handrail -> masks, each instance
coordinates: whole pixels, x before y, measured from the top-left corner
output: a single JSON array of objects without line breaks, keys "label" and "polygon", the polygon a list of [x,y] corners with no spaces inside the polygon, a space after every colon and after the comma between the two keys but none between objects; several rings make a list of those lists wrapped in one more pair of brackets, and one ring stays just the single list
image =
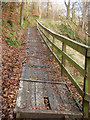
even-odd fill
[{"label": "handrail", "polygon": [[85,69],[81,66],[74,60],[66,53],[63,51],[52,42],[44,33],[44,32],[41,31],[41,28],[40,30],[43,34],[54,47],[65,57],[68,61],[72,63],[75,68],[76,66],[76,70],[77,68],[79,72],[84,76],[85,76]]},{"label": "handrail", "polygon": [[[37,27],[42,38],[53,55],[61,67],[62,69],[60,70],[65,72],[63,73],[66,73],[68,77],[76,88],[79,93],[83,98],[83,105],[84,117],[87,118],[88,118],[88,113],[90,98],[90,92],[89,85],[87,87],[89,88],[87,90],[86,85],[86,79],[88,83],[89,84],[90,82],[90,64],[89,66],[90,60],[90,46],[85,45],[77,42],[62,35],[60,35],[54,32],[47,28],[43,25],[37,20],[36,19],[37,25]],[[65,59],[67,59],[79,72],[83,75],[84,79],[84,89],[82,90],[78,83],[76,81],[66,68],[65,65]],[[80,53],[85,56],[85,68],[84,68],[81,66],[66,53],[65,48],[67,44],[69,46]],[[55,38],[63,43],[62,46],[62,50],[54,44]],[[57,55],[54,51],[53,48],[57,50],[62,56],[62,60],[61,62]],[[47,33],[51,35],[53,37],[53,41],[52,42],[48,36],[47,38],[47,36],[43,31],[43,30]],[[49,42],[52,46],[51,48],[49,44]],[[44,38],[45,36],[46,40]]]},{"label": "handrail", "polygon": [[[38,22],[39,25],[50,34],[54,37],[63,42],[66,43],[66,44],[74,49],[84,55],[86,55],[86,49],[89,49],[90,52],[90,47],[86,45],[79,43],[78,42],[67,37],[56,33],[47,28],[43,25],[37,20],[35,21]],[[72,43],[72,44],[71,45],[71,43]]]}]

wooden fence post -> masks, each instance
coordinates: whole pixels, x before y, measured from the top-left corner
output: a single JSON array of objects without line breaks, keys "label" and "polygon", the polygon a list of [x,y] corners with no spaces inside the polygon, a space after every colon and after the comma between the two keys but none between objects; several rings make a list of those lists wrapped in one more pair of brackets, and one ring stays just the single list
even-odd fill
[{"label": "wooden fence post", "polygon": [[37,23],[37,31],[38,29],[38,21]]},{"label": "wooden fence post", "polygon": [[[46,34],[49,39],[49,33],[47,32]],[[47,39],[46,40],[49,46],[49,43]]]},{"label": "wooden fence post", "polygon": [[[90,48],[89,51],[87,51],[88,53],[87,52],[86,55],[86,65],[87,77],[85,82],[86,82],[85,86],[84,87],[85,91],[84,89],[85,93],[86,93],[86,92],[90,94],[90,52]],[[83,106],[84,118],[88,118],[89,116],[89,102],[84,99],[83,104]],[[88,32],[90,35],[90,8],[89,10],[90,6],[89,8],[90,4],[90,1],[88,4],[89,5],[88,8]],[[90,38],[88,35],[88,46],[90,47]],[[89,53],[88,57],[87,55]]]},{"label": "wooden fence post", "polygon": [[[53,43],[55,43],[55,37],[53,35]],[[52,45],[52,51],[55,52],[55,49]]]},{"label": "wooden fence post", "polygon": [[[65,43],[62,43],[62,51],[66,52],[66,47]],[[63,55],[62,56],[62,63],[65,67],[65,59]],[[62,66],[61,69],[61,76],[64,76],[64,72]]]},{"label": "wooden fence post", "polygon": [[[86,65],[87,77],[85,83],[86,81],[85,88],[85,94],[86,92],[90,94],[90,53],[90,48],[89,51],[87,51],[86,56]],[[84,118],[88,118],[89,116],[89,102],[84,99],[83,104],[83,106]],[[90,2],[88,2],[88,32],[90,35]],[[88,34],[88,46],[90,47],[90,37]],[[88,54],[89,53],[89,54],[88,56],[87,54]]]},{"label": "wooden fence post", "polygon": [[[84,91],[85,93],[89,93],[90,95],[90,57],[87,57],[86,55],[86,69],[87,77],[84,82],[85,82],[84,85],[85,83],[84,87]],[[85,97],[83,100],[83,108],[84,118],[88,118],[89,116],[89,102],[85,100]]]}]

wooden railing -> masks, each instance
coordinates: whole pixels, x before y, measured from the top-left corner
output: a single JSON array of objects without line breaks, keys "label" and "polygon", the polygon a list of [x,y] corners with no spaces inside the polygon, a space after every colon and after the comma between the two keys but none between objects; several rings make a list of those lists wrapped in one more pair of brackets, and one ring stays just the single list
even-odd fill
[{"label": "wooden railing", "polygon": [[[67,74],[68,78],[70,79],[72,83],[76,88],[80,95],[82,96],[83,100],[83,107],[82,105],[83,110],[84,118],[88,118],[89,116],[89,110],[90,94],[90,47],[79,43],[64,36],[56,33],[47,28],[43,25],[37,20],[36,19],[37,24],[37,28],[39,31],[42,38],[53,55],[61,67],[61,73],[63,77],[64,73]],[[65,65],[65,60],[68,60],[81,74],[84,78],[84,87],[82,91],[82,89],[79,84],[78,84],[74,78],[66,68]],[[75,50],[85,56],[85,66],[84,68],[73,59],[66,53],[66,45],[67,45]],[[62,42],[62,50],[58,47],[55,45],[55,39],[56,39]],[[60,60],[57,54],[56,52],[55,54],[55,49],[59,51],[59,52],[62,56],[62,60]],[[52,41],[49,36],[50,34],[53,38],[53,39]]]}]

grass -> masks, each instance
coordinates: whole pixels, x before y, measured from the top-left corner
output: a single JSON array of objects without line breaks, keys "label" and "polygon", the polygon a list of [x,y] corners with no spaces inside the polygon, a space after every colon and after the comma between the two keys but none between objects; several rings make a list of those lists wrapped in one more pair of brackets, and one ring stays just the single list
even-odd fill
[{"label": "grass", "polygon": [[6,37],[5,38],[6,43],[10,46],[15,46],[19,47],[20,45],[19,41],[17,39],[16,41],[14,37],[13,42],[10,38]]},{"label": "grass", "polygon": [[[39,19],[39,22],[40,20],[42,24],[45,25],[45,26],[53,31],[54,31],[59,34],[61,34],[70,38],[80,43],[87,44],[88,40],[88,36],[85,37],[85,32],[82,32],[80,28],[80,26],[76,26],[70,21],[60,21],[62,20],[55,21],[47,19]],[[70,26],[66,23],[68,23],[72,26]]]}]

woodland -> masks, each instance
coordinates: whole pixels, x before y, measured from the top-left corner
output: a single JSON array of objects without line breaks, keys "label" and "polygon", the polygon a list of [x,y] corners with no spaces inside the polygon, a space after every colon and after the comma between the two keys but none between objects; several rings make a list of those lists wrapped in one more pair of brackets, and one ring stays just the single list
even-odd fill
[{"label": "woodland", "polygon": [[[39,1],[31,0],[21,0],[23,1],[12,2],[8,2],[8,1],[4,2],[0,2],[0,8],[1,6],[0,15],[0,27],[1,25],[0,33],[2,37],[2,40],[0,37],[0,44],[1,42],[0,49],[0,64],[2,64],[0,67],[0,75],[1,73],[0,82],[0,88],[2,92],[0,96],[1,103],[1,107],[0,111],[2,118],[2,120],[11,120],[15,119],[14,112],[15,105],[16,103],[17,95],[19,87],[19,79],[21,75],[23,63],[23,61],[27,59],[25,55],[25,52],[27,44],[28,28],[36,26],[36,19],[37,19],[45,26],[51,30],[61,35],[63,35],[81,44],[87,45],[89,46],[90,44],[88,38],[89,37],[90,37],[88,29],[88,1],[86,0],[75,0],[77,1],[69,0],[63,0],[63,6],[59,0],[37,0]],[[77,81],[77,82],[82,88],[83,90],[83,76],[68,62],[66,62],[67,66],[67,68],[69,71]],[[82,60],[85,60],[85,57],[78,53],[75,57],[75,53],[77,53],[72,49],[68,47],[67,48],[67,52],[71,58],[72,58],[78,62],[83,67],[85,66],[85,62]],[[77,100],[77,101],[80,105],[81,108],[82,102],[82,98],[77,92],[75,96]],[[71,90],[72,88],[72,93],[75,93],[76,91],[70,82],[70,85],[69,83],[69,79],[67,82],[70,87]],[[57,42],[58,48],[62,46]],[[56,50],[57,54],[59,53]],[[59,57],[61,60],[60,56]],[[66,77],[65,80],[67,79]]]}]

